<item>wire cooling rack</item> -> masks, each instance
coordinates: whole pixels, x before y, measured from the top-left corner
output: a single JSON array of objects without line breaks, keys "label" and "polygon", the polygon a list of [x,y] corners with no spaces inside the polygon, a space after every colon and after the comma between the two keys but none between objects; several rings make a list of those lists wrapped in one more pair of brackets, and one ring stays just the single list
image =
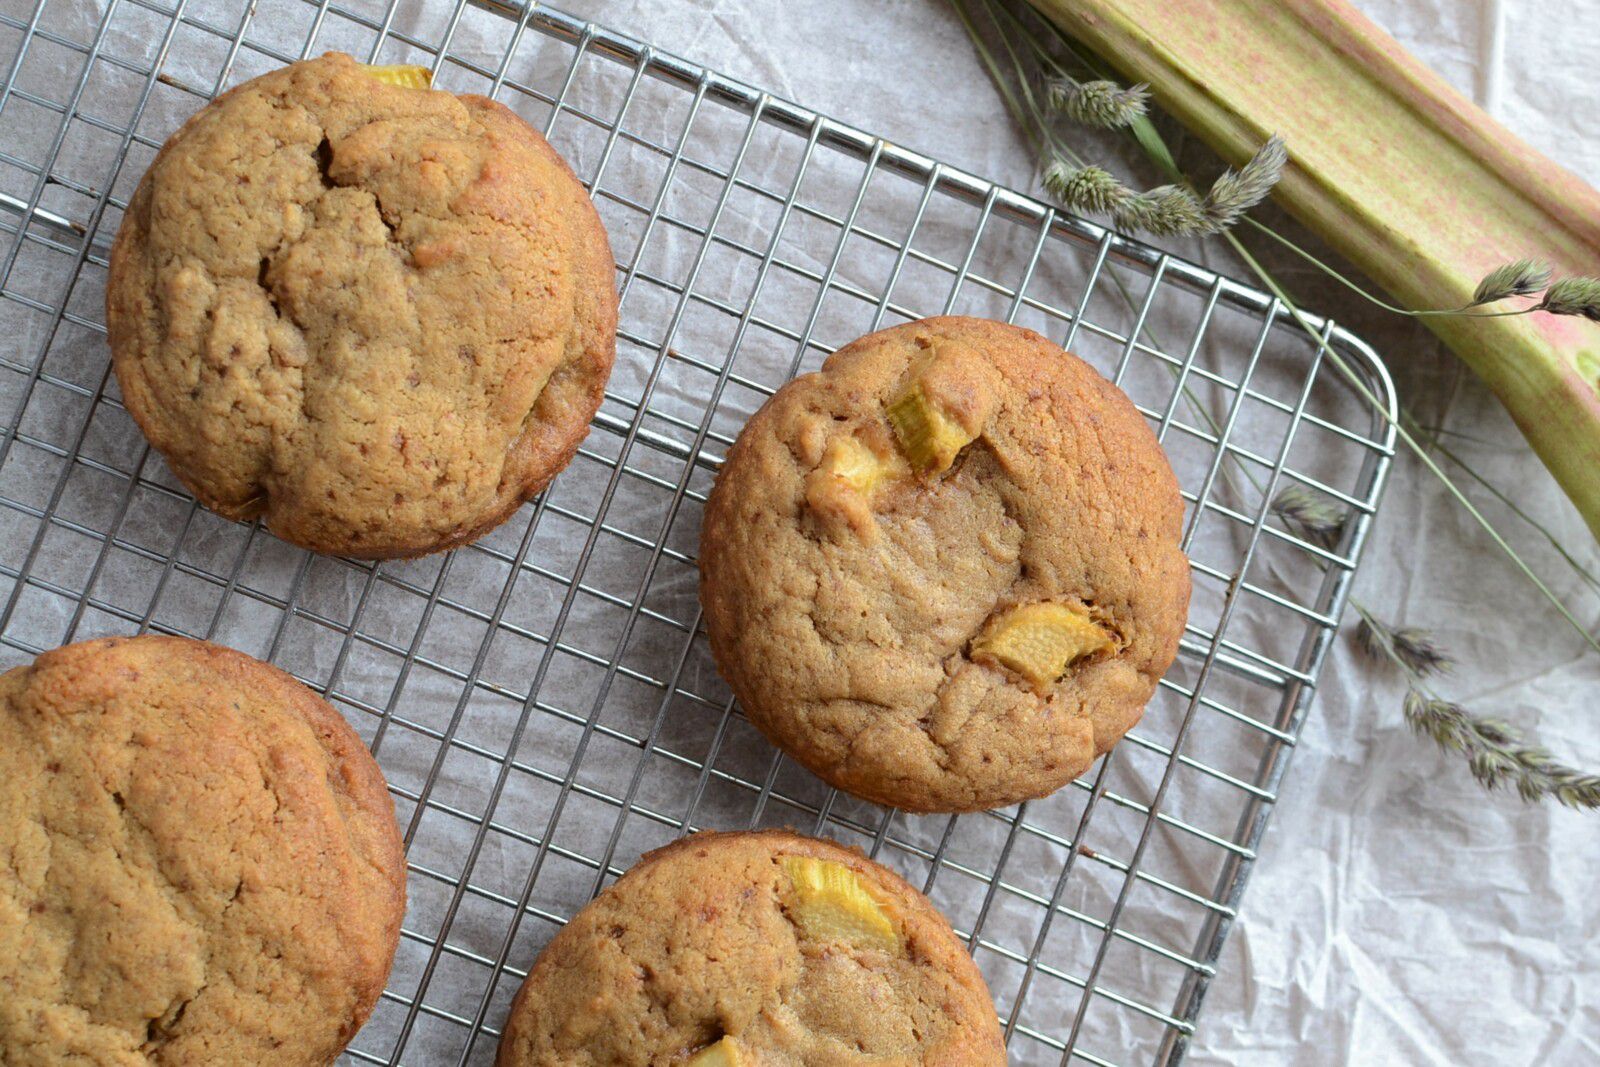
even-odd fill
[{"label": "wire cooling rack", "polygon": [[[2,0],[0,103],[0,391],[6,430],[0,440],[0,666],[85,636],[150,630],[212,638],[275,661],[330,697],[369,742],[389,780],[408,847],[410,905],[391,985],[346,1060],[382,1064],[489,1063],[513,991],[557,926],[641,854],[692,828],[789,825],[859,845],[924,887],[969,944],[993,991],[1014,1064],[1176,1062],[1186,1050],[1301,724],[1392,455],[1392,390],[1381,364],[1358,339],[1318,317],[1296,322],[1269,296],[629,39],[546,8],[263,0],[42,0],[29,12]],[[109,375],[101,311],[108,245],[133,186],[164,137],[209,96],[278,64],[336,47],[368,60],[427,63],[444,89],[491,93],[545,130],[591,188],[612,235],[622,296],[618,370],[584,449],[548,492],[484,541],[439,558],[375,565],[311,555],[197,508],[133,428]],[[963,818],[905,816],[834,794],[771,750],[742,718],[712,667],[700,632],[693,560],[703,503],[718,460],[747,415],[783,381],[863,331],[939,311],[1013,319],[1071,347],[1121,384],[1155,425],[1183,485],[1196,591],[1181,655],[1136,731],[1084,778],[1045,801]],[[1294,486],[1350,513],[1336,542],[1309,539],[1273,519],[1269,501]]]}]

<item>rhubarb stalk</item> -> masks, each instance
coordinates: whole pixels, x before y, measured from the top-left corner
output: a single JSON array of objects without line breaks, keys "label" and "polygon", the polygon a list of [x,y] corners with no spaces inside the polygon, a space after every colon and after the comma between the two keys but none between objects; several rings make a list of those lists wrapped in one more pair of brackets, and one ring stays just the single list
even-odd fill
[{"label": "rhubarb stalk", "polygon": [[[1600,274],[1600,193],[1538,153],[1455,91],[1345,0],[1032,0],[1038,10],[1133,81],[1146,83],[1161,106],[1235,165],[1247,160],[1274,132],[1283,137],[1291,156],[1274,196],[1295,216],[1410,309],[1453,308],[1471,303],[1481,278],[1510,261],[1532,256],[1555,268],[1556,277]],[[1499,397],[1533,448],[1600,539],[1600,326],[1582,317],[1538,313],[1512,316],[1450,315],[1423,320]]]}]

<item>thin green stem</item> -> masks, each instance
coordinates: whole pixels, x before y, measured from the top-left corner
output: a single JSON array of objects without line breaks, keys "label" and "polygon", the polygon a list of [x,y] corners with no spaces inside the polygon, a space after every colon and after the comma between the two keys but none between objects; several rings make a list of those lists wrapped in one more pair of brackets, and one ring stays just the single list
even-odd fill
[{"label": "thin green stem", "polygon": [[1413,416],[1408,416],[1419,432],[1429,435],[1432,439],[1436,440],[1441,437],[1450,437],[1487,448],[1491,448],[1501,451],[1507,450],[1503,444],[1460,431],[1436,425],[1423,424]]},{"label": "thin green stem", "polygon": [[1516,516],[1539,533],[1584,581],[1596,592],[1600,594],[1600,579],[1579,560],[1568,551],[1551,531],[1518,505],[1506,494],[1477,472],[1452,450],[1435,439],[1432,447],[1498,500]]},{"label": "thin green stem", "polygon": [[950,5],[962,23],[982,63],[987,70],[1008,111],[1018,126],[1033,142],[1036,151],[1040,150],[1040,142],[1032,127],[1032,120],[1038,120],[1041,127],[1045,126],[1040,117],[1029,113],[1023,109],[1007,79],[1003,76],[997,61],[974,23],[964,0],[949,0]]},{"label": "thin green stem", "polygon": [[1396,314],[1403,315],[1415,314],[1406,309],[1387,302],[1347,277],[1331,265],[1303,248],[1293,241],[1253,218],[1246,216],[1242,221],[1256,231],[1281,245],[1338,283],[1374,305]]},{"label": "thin green stem", "polygon": [[[1463,492],[1456,485],[1413,436],[1386,408],[1379,399],[1338,353],[1328,347],[1325,354],[1346,379],[1395,430],[1398,436],[1487,534],[1498,547],[1592,649],[1600,653],[1600,641],[1583,626],[1565,605]],[[1255,275],[1282,303],[1299,325],[1314,339],[1320,341],[1320,337],[1292,299],[1232,232],[1226,232],[1221,235],[1234,249]]]},{"label": "thin green stem", "polygon": [[1543,309],[1536,304],[1523,308],[1503,311],[1483,311],[1478,304],[1464,305],[1456,308],[1412,310],[1389,303],[1345,275],[1333,266],[1258,220],[1245,215],[1241,221],[1260,234],[1274,241],[1333,280],[1375,306],[1392,313],[1413,318],[1457,316],[1491,318],[1527,315]]},{"label": "thin green stem", "polygon": [[[1002,19],[1010,25],[1027,44],[1045,73],[1077,80],[1077,73],[1072,71],[1044,46],[1010,7],[995,0],[981,0],[998,27]],[[1024,80],[1024,68],[1018,66],[1019,80]],[[1089,65],[1083,64],[1083,70],[1090,70]]]}]

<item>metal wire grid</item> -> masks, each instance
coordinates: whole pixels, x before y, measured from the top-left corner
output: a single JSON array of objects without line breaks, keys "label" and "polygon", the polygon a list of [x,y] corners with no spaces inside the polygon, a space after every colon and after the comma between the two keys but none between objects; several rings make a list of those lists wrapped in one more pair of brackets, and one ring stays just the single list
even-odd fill
[{"label": "metal wire grid", "polygon": [[[1320,318],[1295,323],[1272,298],[808,111],[548,8],[385,6],[295,0],[109,0],[102,6],[43,0],[27,14],[0,8],[10,59],[0,96],[0,326],[19,341],[0,357],[7,421],[0,447],[0,648],[6,665],[91,634],[154,630],[217,639],[275,661],[330,697],[368,740],[388,776],[408,846],[411,902],[395,972],[377,1012],[346,1054],[352,1063],[487,1063],[511,995],[553,930],[643,851],[693,828],[788,824],[859,844],[924,887],[971,946],[995,994],[1014,1063],[1176,1062],[1188,1048],[1392,456],[1392,390],[1381,364],[1358,339]],[[313,556],[199,510],[133,430],[107,371],[101,310],[107,243],[144,163],[181,118],[219,90],[274,65],[335,46],[372,60],[428,62],[443,87],[492,93],[545,129],[592,189],[613,236],[623,297],[618,370],[588,443],[550,491],[485,541],[434,560],[378,565]],[[1154,422],[1184,485],[1196,594],[1181,656],[1137,731],[1084,779],[1044,802],[962,818],[909,817],[836,795],[770,751],[737,712],[704,652],[693,580],[695,534],[711,474],[744,417],[783,381],[864,330],[942,310],[1021,321],[1078,350],[1121,384]],[[1271,495],[1294,484],[1344,505],[1352,515],[1338,544],[1316,543],[1268,521]]]}]

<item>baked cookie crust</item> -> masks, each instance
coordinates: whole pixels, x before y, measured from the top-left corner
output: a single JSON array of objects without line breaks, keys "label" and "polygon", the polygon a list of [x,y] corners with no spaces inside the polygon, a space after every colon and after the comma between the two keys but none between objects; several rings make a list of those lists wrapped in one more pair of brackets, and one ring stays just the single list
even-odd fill
[{"label": "baked cookie crust", "polygon": [[137,187],[113,245],[106,301],[113,363],[128,411],[174,472],[207,507],[236,520],[260,519],[279,537],[315,551],[367,558],[412,557],[467,543],[504,521],[569,462],[598,407],[614,359],[617,304],[612,256],[600,219],[578,180],[546,141],[516,114],[487,98],[386,84],[343,54],[332,53],[268,73],[228,91],[189,119],[165,144]]},{"label": "baked cookie crust", "polygon": [[705,621],[716,663],[750,718],[772,741],[830,784],[866,799],[915,811],[970,811],[1047,795],[1080,774],[1134,725],[1176,653],[1186,618],[1191,578],[1179,544],[1184,507],[1175,478],[1151,430],[1128,398],[1086,364],[1029,330],[981,320],[948,316],[915,322],[866,336],[833,354],[820,369],[783,387],[751,418],[727,456],[705,510],[700,559]]},{"label": "baked cookie crust", "polygon": [[330,1064],[371,1012],[389,974],[405,905],[406,869],[392,804],[378,768],[354,731],[328,704],[287,674],[241,653],[190,639],[147,636],[88,641],[54,650],[0,676],[0,1061],[11,1067],[261,1064],[295,1067]]},{"label": "baked cookie crust", "polygon": [[648,854],[565,926],[541,954],[512,1005],[500,1046],[497,1067],[641,1067],[665,1064],[723,1065],[794,1064],[1003,1067],[1005,1057],[995,1010],[981,975],[959,940],[930,903],[904,880],[851,848],[783,831],[698,833]]}]

